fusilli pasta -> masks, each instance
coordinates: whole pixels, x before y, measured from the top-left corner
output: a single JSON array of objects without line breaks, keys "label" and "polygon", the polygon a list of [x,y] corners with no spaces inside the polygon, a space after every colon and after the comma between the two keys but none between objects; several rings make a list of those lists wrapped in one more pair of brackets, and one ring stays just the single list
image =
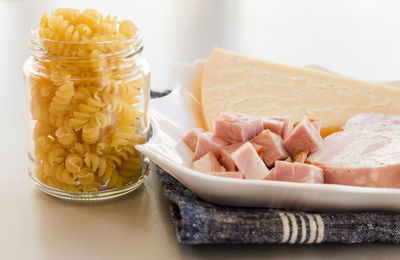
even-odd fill
[{"label": "fusilli pasta", "polygon": [[96,192],[105,188],[117,188],[137,179],[141,176],[141,164],[140,155],[133,146],[144,141],[143,135],[139,131],[141,119],[144,115],[140,106],[140,99],[143,92],[145,77],[143,73],[132,73],[137,70],[136,58],[130,56],[136,48],[133,40],[136,33],[136,26],[130,21],[123,21],[118,25],[116,17],[105,16],[94,10],[88,9],[81,12],[75,9],[58,9],[49,15],[43,14],[37,34],[42,40],[46,55],[40,58],[36,69],[38,73],[33,73],[30,78],[30,111],[35,123],[33,134],[36,175],[41,182],[60,189],[77,192]]}]

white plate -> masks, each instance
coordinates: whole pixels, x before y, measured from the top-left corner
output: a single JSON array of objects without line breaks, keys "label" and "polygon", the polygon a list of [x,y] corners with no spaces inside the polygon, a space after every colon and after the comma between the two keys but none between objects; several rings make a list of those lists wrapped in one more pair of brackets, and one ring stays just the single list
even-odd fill
[{"label": "white plate", "polygon": [[[193,127],[202,127],[201,113],[199,100],[200,94],[200,84],[203,67],[205,61],[201,60],[190,64],[181,64],[176,66],[174,73],[174,89],[169,95],[151,101],[150,112],[153,130],[153,135],[147,144],[137,145],[137,149],[204,200],[218,204],[234,206],[287,208],[294,209],[321,211],[376,210],[387,210],[400,211],[400,189],[372,188],[327,184],[312,184],[257,180],[245,180],[212,176],[192,170],[191,165],[192,153],[181,140]],[[398,82],[391,82],[390,85],[398,85]]]}]

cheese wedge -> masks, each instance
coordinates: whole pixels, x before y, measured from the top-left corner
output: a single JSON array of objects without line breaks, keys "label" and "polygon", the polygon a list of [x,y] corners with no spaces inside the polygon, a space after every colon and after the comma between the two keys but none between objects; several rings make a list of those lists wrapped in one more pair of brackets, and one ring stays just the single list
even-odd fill
[{"label": "cheese wedge", "polygon": [[204,69],[201,88],[201,101],[203,113],[204,125],[207,130],[212,131],[214,118],[222,111],[233,111],[262,116],[290,115],[292,122],[300,121],[305,116],[321,120],[321,135],[325,136],[340,129],[347,119],[356,114],[370,112],[389,114],[400,114],[400,88],[389,87],[381,84],[367,82],[330,74],[314,70],[277,64],[248,57],[229,51],[215,48],[211,53]]}]

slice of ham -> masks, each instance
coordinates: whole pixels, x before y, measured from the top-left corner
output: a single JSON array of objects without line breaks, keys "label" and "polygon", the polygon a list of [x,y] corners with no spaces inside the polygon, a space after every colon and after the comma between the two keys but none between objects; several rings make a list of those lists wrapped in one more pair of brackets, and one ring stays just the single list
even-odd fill
[{"label": "slice of ham", "polygon": [[263,130],[263,123],[261,118],[259,117],[244,114],[235,112],[220,112],[217,118],[215,118],[214,125],[215,136],[232,143],[236,142],[240,142],[247,141],[256,136]]},{"label": "slice of ham", "polygon": [[218,148],[220,147],[228,144],[229,143],[219,138],[214,136],[212,133],[208,132],[204,133],[199,133],[198,135],[196,147],[195,151],[193,155],[192,161],[196,161],[197,160],[209,152],[217,152]]},{"label": "slice of ham", "polygon": [[196,148],[197,142],[198,137],[200,133],[204,133],[205,131],[201,128],[194,128],[183,138],[183,142],[187,145],[192,152],[194,152]]},{"label": "slice of ham", "polygon": [[243,174],[239,171],[229,171],[225,172],[208,172],[209,175],[224,177],[234,178],[243,179]]},{"label": "slice of ham", "polygon": [[311,153],[314,152],[320,148],[322,144],[322,138],[319,132],[316,128],[315,125],[310,122],[305,116],[304,119],[300,122],[295,127],[284,141],[283,145],[289,153],[291,155],[307,150]]},{"label": "slice of ham", "polygon": [[238,168],[244,175],[246,179],[265,179],[269,175],[269,171],[262,160],[257,153],[254,147],[250,142],[246,142],[233,153],[232,154],[232,158]]},{"label": "slice of ham", "polygon": [[276,161],[275,166],[273,170],[271,170],[271,180],[292,182],[309,183],[324,183],[324,177],[323,170],[316,166],[308,164],[295,162],[295,163],[283,161]]},{"label": "slice of ham", "polygon": [[224,172],[226,171],[224,167],[220,165],[216,157],[213,152],[208,152],[208,153],[199,159],[194,162],[193,163],[193,169],[204,173],[213,172]]},{"label": "slice of ham", "polygon": [[356,129],[364,131],[383,132],[390,132],[394,134],[400,134],[400,115],[391,115],[372,113],[366,113],[364,114],[359,114],[352,117],[348,120],[342,128],[344,130],[351,130]]},{"label": "slice of ham", "polygon": [[325,176],[325,182],[329,183],[358,186],[375,187],[400,188],[400,115],[392,115],[374,114],[371,113],[367,114],[359,114],[349,119],[343,128],[343,131],[334,133],[325,138],[320,149],[308,157],[307,161],[323,168]]},{"label": "slice of ham", "polygon": [[286,159],[289,155],[284,147],[283,148],[282,140],[281,136],[278,135],[274,133],[269,130],[265,130],[262,132],[257,136],[252,139],[251,142],[255,143],[262,146],[263,148],[263,159],[265,163],[268,167],[273,167],[274,164],[276,160],[282,160]]}]

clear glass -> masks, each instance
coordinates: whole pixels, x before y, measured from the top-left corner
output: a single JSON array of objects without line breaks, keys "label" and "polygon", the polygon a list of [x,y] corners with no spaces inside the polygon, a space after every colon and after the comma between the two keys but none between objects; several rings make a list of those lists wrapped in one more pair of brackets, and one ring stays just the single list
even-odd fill
[{"label": "clear glass", "polygon": [[101,200],[118,197],[138,188],[143,182],[148,173],[148,160],[137,151],[134,146],[147,140],[149,129],[148,110],[150,90],[150,67],[142,55],[143,49],[142,32],[138,29],[134,37],[123,40],[94,43],[77,43],[48,40],[39,37],[37,27],[31,31],[30,47],[32,55],[25,63],[23,68],[25,83],[28,132],[28,140],[29,174],[40,189],[49,194],[63,199],[80,200]]}]

